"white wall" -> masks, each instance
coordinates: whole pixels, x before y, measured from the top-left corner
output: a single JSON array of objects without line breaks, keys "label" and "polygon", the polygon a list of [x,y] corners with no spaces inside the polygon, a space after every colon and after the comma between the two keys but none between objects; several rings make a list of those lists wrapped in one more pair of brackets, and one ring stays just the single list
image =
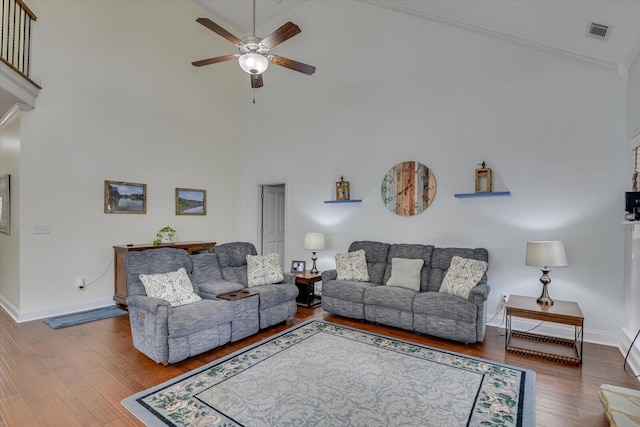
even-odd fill
[{"label": "white wall", "polygon": [[627,121],[628,139],[640,136],[640,55],[636,57],[636,58],[629,69],[627,93]]},{"label": "white wall", "polygon": [[[20,160],[21,186],[20,229],[21,295],[19,303],[19,319],[24,320],[87,306],[110,303],[113,295],[113,245],[128,243],[150,243],[159,229],[169,224],[177,229],[175,240],[210,240],[222,242],[237,238],[241,223],[235,218],[240,206],[239,170],[242,166],[241,74],[233,63],[198,68],[191,66],[192,61],[232,52],[234,48],[228,42],[195,22],[196,17],[209,15],[193,2],[97,1],[31,0],[29,5],[39,18],[34,26],[32,74],[41,79],[43,87],[35,109],[23,115]],[[103,209],[103,180],[116,180],[147,184],[147,215],[104,214]],[[206,216],[175,216],[175,187],[207,189],[208,212]],[[51,235],[33,235],[33,224],[51,224]],[[75,285],[78,276],[84,276],[87,282],[101,278],[82,292]]]},{"label": "white wall", "polygon": [[[580,303],[590,339],[612,342],[622,324],[624,268],[624,231],[621,225],[621,195],[626,186],[625,83],[613,73],[557,56],[357,2],[305,2],[282,19],[263,26],[258,33],[266,33],[288,19],[300,25],[302,33],[273,50],[278,54],[317,66],[317,73],[310,77],[271,65],[265,74],[265,87],[256,93],[256,105],[246,104],[245,216],[243,229],[246,239],[256,241],[257,183],[287,181],[287,249],[285,264],[292,259],[308,259],[311,255],[303,249],[303,234],[309,231],[326,232],[327,248],[319,253],[318,269],[335,268],[334,254],[346,251],[351,240],[368,239],[396,243],[427,243],[439,246],[485,247],[490,251],[490,313],[496,308],[500,292],[538,297],[541,291],[539,269],[523,265],[526,240],[560,239],[565,242],[569,266],[552,270],[551,297]],[[386,170],[403,160],[418,160],[433,169],[438,187],[434,203],[422,214],[409,218],[394,215],[385,208],[380,198],[380,185]],[[494,191],[510,190],[513,197],[461,201],[452,194],[474,191],[474,167],[483,160],[494,170]],[[351,184],[351,198],[364,200],[361,204],[329,205],[322,202],[334,198],[334,183],[342,174]]]},{"label": "white wall", "polygon": [[20,167],[19,163],[20,153],[20,115],[18,114],[13,120],[3,127],[0,127],[0,176],[10,173],[10,193],[11,220],[10,235],[0,233],[0,304],[13,312],[20,306],[20,273],[19,269],[20,257],[19,248],[20,244]]}]

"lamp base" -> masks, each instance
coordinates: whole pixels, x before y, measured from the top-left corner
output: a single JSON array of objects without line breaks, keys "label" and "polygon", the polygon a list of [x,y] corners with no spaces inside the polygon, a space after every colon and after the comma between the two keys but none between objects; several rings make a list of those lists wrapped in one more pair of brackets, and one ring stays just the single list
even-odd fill
[{"label": "lamp base", "polygon": [[542,294],[537,300],[537,304],[548,305],[553,305],[554,301],[550,298],[547,287],[551,280],[548,274],[550,270],[546,269],[542,269],[543,274],[540,280],[543,286]]},{"label": "lamp base", "polygon": [[311,256],[312,263],[312,267],[310,271],[310,273],[315,274],[319,273],[319,271],[316,266],[316,262],[317,258],[316,251],[312,251],[312,258]]}]

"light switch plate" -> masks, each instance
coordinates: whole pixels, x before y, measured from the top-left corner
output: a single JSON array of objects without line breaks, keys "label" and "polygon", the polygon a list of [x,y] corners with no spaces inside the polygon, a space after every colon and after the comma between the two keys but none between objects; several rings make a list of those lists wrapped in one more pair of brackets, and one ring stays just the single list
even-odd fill
[{"label": "light switch plate", "polygon": [[33,227],[33,233],[36,234],[51,234],[51,228],[50,224],[35,224]]}]

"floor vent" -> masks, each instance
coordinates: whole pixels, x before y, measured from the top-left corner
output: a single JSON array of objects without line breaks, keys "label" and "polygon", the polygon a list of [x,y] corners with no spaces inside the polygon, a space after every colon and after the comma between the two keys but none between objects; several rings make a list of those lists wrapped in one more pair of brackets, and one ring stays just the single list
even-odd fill
[{"label": "floor vent", "polygon": [[610,27],[606,25],[594,23],[595,22],[590,22],[588,28],[587,35],[596,38],[603,40],[608,40],[610,32]]}]

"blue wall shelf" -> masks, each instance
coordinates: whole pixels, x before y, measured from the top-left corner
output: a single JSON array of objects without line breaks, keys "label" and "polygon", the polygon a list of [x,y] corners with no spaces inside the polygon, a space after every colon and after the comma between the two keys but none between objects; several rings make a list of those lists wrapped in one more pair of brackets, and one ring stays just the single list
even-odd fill
[{"label": "blue wall shelf", "polygon": [[324,201],[325,204],[334,204],[353,203],[359,203],[363,201],[358,199],[354,199],[352,200],[332,200]]},{"label": "blue wall shelf", "polygon": [[498,197],[510,197],[511,195],[510,191],[504,191],[502,192],[495,192],[473,193],[460,193],[455,194],[453,195],[457,198],[475,198]]}]

